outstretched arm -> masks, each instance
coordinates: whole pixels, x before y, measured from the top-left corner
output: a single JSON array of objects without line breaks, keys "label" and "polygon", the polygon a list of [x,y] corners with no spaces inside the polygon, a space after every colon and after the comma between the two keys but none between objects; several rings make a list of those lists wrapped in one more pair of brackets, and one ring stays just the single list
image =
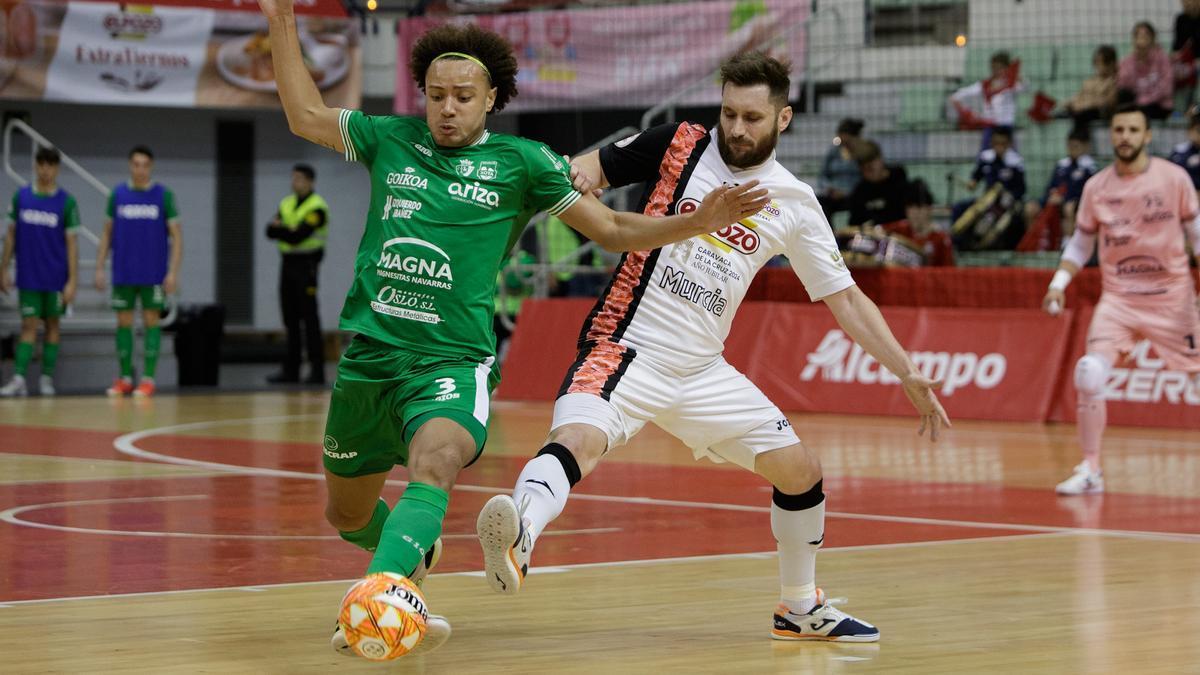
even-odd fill
[{"label": "outstretched arm", "polygon": [[587,192],[559,216],[564,222],[607,250],[620,252],[652,249],[699,235],[713,232],[758,212],[770,202],[766,189],[755,189],[759,181],[751,181],[742,185],[718,187],[707,195],[700,207],[691,213],[665,217],[654,217],[636,213],[613,211]]},{"label": "outstretched arm", "polygon": [[933,390],[942,385],[922,375],[893,335],[877,307],[855,284],[846,289],[822,298],[843,330],[868,353],[900,379],[906,394],[921,416],[921,422],[918,433],[922,435],[928,427],[932,441],[938,440],[941,426],[950,426],[949,418]]},{"label": "outstretched arm", "polygon": [[260,8],[268,20],[270,45],[277,88],[291,132],[309,141],[343,153],[345,149],[339,130],[337,109],[326,106],[303,60],[293,8],[293,0],[259,0]]}]

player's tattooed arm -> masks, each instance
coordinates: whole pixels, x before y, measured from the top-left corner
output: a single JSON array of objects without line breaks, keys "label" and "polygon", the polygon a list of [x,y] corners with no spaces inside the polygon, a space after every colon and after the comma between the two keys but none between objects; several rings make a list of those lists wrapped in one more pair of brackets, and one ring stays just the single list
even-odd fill
[{"label": "player's tattooed arm", "polygon": [[291,131],[302,138],[339,152],[345,152],[339,128],[339,110],[325,105],[302,56],[292,0],[259,0],[260,8],[268,20],[270,44],[277,88]]}]

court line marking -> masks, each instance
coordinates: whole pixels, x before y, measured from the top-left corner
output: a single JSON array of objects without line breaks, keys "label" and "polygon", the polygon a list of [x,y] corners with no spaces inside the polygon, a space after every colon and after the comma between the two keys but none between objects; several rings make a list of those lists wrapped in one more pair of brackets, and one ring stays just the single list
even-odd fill
[{"label": "court line marking", "polygon": [[[208,500],[209,494],[163,496],[76,500],[18,506],[0,512],[0,521],[19,526],[83,534],[160,538],[274,540],[339,540],[339,535],[285,535],[222,533],[197,533],[173,531],[155,531],[115,530],[69,526],[27,520],[17,517],[24,512],[57,508],[69,508],[74,506],[133,503]],[[622,528],[608,527],[550,531],[543,534],[554,535],[606,534],[620,532]],[[477,539],[477,534],[441,534],[444,540]]]},{"label": "court line marking", "polygon": [[[142,592],[19,600],[0,601],[0,609],[29,605],[92,600],[120,600],[137,597],[151,597],[227,591],[262,592],[266,590],[292,588],[330,584],[348,585],[358,580],[354,578],[237,586],[200,588]],[[778,556],[776,551],[717,554],[590,563],[582,563],[530,568],[530,574],[547,573],[560,573],[593,568],[643,566],[659,566],[674,563],[707,562],[722,560],[755,559],[769,559]],[[1073,533],[1032,533],[1004,536],[873,544],[822,549],[822,555],[840,552],[859,552],[877,550],[972,543],[989,543],[1025,539],[1048,539],[1075,534]],[[435,573],[430,577],[473,576],[482,576],[484,571],[463,571],[459,572]]]},{"label": "court line marking", "polygon": [[[177,457],[149,451],[137,447],[136,441],[152,436],[172,434],[180,430],[189,430],[273,421],[293,421],[300,418],[312,418],[317,414],[303,414],[188,423],[160,427],[124,434],[114,439],[113,446],[120,453],[150,461],[199,467],[236,474],[314,480],[324,480],[323,474],[243,466]],[[826,511],[826,517],[925,525],[1030,532],[1073,532],[1155,540],[1200,542],[1200,534],[1115,529],[1036,525],[1017,523],[1003,523]],[[770,507],[733,504],[662,499],[647,497],[631,497],[582,493],[573,493],[571,497],[578,500],[674,507],[764,513],[770,513]],[[452,489],[493,494],[508,493],[509,489],[456,483]],[[407,485],[407,481],[388,479],[385,484],[399,486]]]}]

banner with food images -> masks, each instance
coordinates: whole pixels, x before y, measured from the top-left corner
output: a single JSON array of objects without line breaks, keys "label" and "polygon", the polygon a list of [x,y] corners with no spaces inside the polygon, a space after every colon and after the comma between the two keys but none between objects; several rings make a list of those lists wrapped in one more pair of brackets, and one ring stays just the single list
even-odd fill
[{"label": "banner with food images", "polygon": [[[274,107],[279,105],[266,22],[255,5],[232,0],[172,0],[140,5],[90,1],[8,0],[0,4],[0,100],[46,100],[101,104],[202,107]],[[305,64],[329,105],[355,108],[361,104],[361,54],[357,27],[338,5],[312,0],[297,4],[299,35]]]}]

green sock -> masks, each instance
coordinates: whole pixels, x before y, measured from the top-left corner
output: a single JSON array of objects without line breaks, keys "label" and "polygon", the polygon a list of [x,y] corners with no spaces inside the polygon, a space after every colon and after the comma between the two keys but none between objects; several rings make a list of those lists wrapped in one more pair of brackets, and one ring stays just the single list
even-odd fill
[{"label": "green sock", "polygon": [[22,342],[17,343],[15,351],[15,374],[24,377],[27,371],[28,365],[32,358],[34,350],[34,344],[31,342]]},{"label": "green sock", "polygon": [[133,340],[133,334],[132,327],[118,327],[116,333],[116,338],[117,348],[120,366],[120,375],[124,378],[132,378],[133,371],[132,362]]},{"label": "green sock", "polygon": [[144,354],[145,364],[143,376],[152,380],[155,376],[160,347],[161,337],[161,327],[146,327],[144,338]]},{"label": "green sock", "polygon": [[53,376],[56,367],[59,349],[59,344],[46,342],[43,347],[42,366],[42,374],[48,376]]},{"label": "green sock", "polygon": [[407,575],[412,573],[440,535],[449,499],[448,492],[431,485],[413,482],[407,488],[387,519],[374,557],[367,571],[368,574],[387,571]]},{"label": "green sock", "polygon": [[349,532],[339,531],[341,538],[369,552],[375,552],[380,540],[386,522],[390,513],[390,510],[385,500],[379,499],[369,523],[361,529]]}]

